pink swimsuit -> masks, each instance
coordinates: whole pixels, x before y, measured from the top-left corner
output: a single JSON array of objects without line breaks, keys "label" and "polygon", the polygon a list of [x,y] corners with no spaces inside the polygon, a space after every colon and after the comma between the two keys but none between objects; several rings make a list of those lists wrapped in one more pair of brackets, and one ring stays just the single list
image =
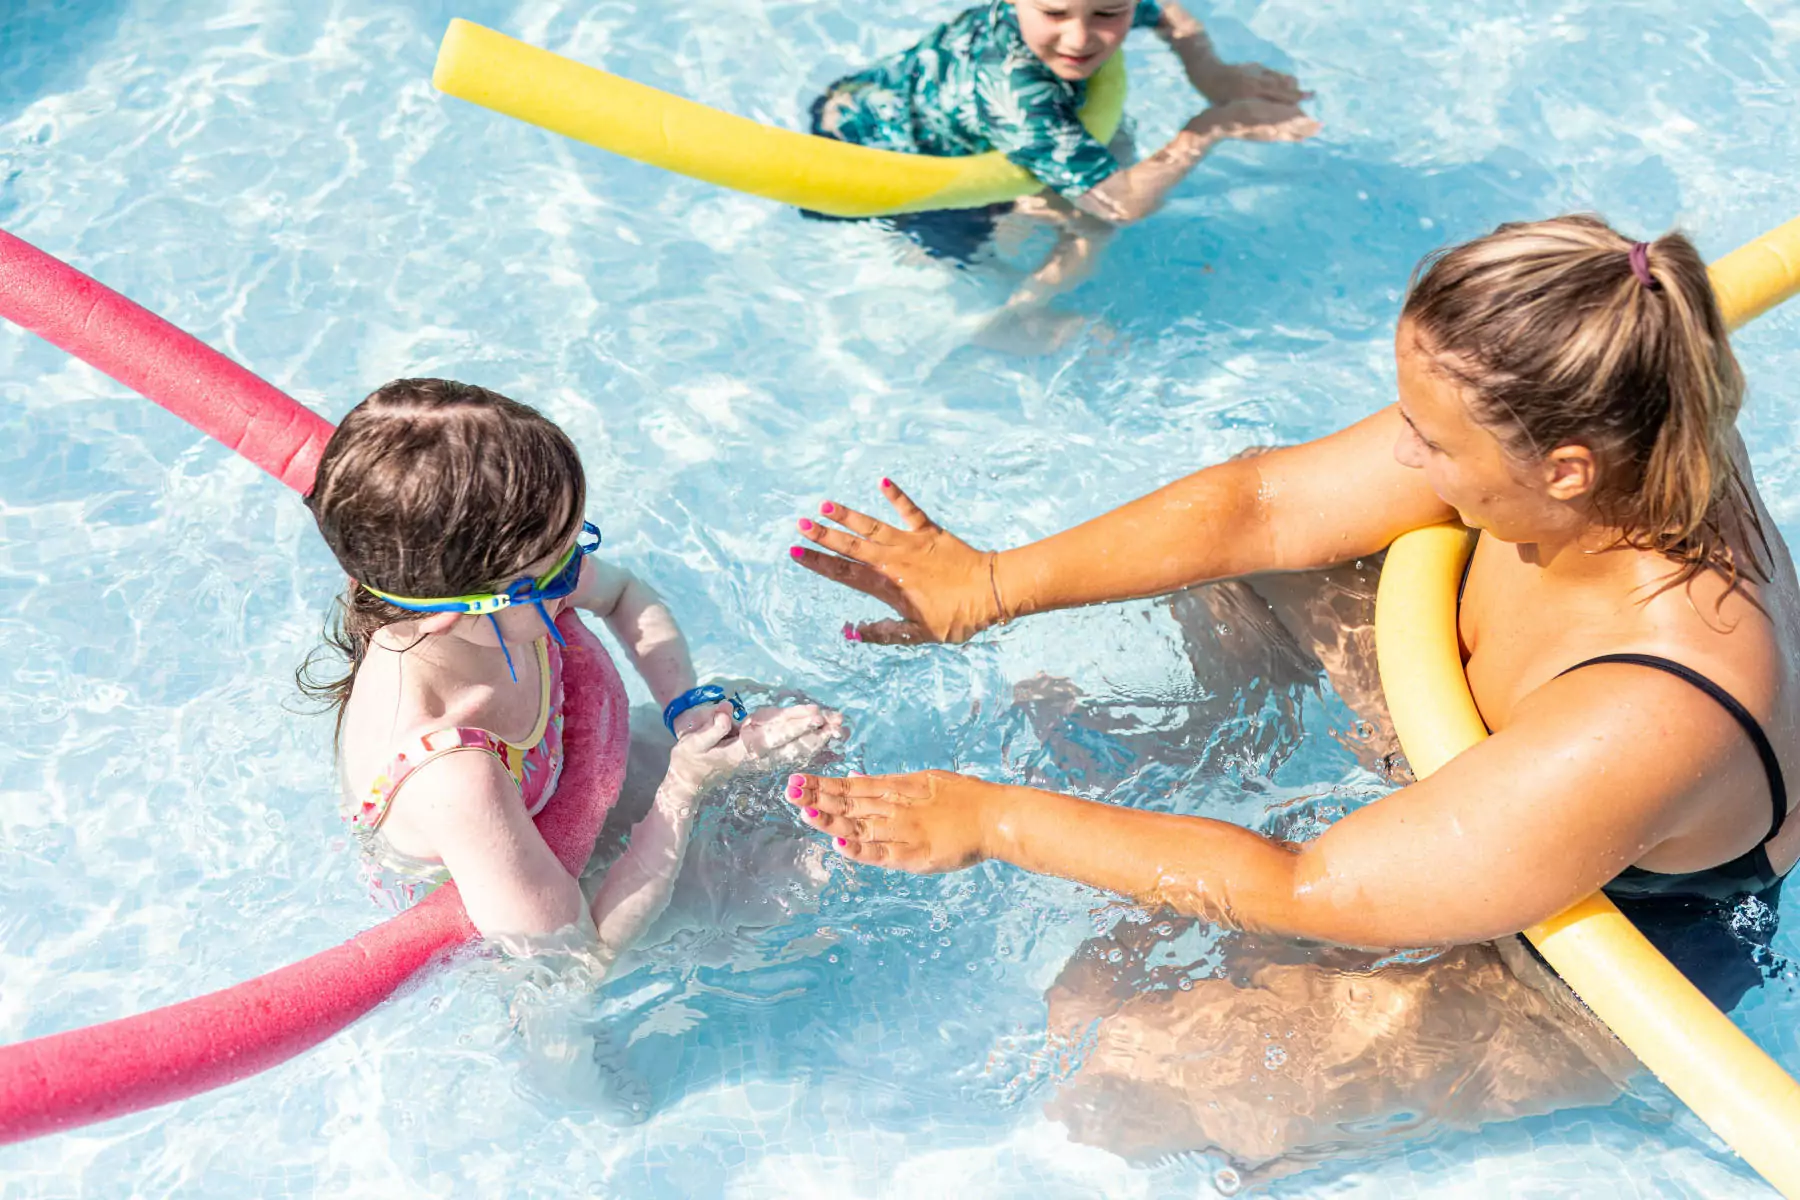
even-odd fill
[{"label": "pink swimsuit", "polygon": [[373,833],[384,820],[399,789],[412,772],[445,754],[471,749],[493,754],[515,779],[529,816],[536,816],[554,794],[563,768],[564,697],[561,650],[546,636],[535,640],[541,686],[537,725],[524,743],[512,743],[484,729],[452,726],[425,734],[406,750],[397,753],[386,771],[376,776],[364,790],[347,794],[341,806],[342,815],[353,827],[366,834]]}]

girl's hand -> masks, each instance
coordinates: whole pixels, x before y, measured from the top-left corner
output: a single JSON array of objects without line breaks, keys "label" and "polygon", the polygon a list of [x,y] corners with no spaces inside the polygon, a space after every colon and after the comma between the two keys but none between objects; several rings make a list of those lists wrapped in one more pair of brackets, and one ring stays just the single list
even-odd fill
[{"label": "girl's hand", "polygon": [[730,714],[733,710],[729,702],[720,702],[709,705],[702,704],[688,709],[677,716],[673,724],[673,732],[677,740],[710,727],[715,716],[720,713]]},{"label": "girl's hand", "polygon": [[663,784],[664,790],[672,787],[691,795],[711,779],[732,769],[744,759],[746,753],[734,735],[736,731],[729,707],[713,707],[705,724],[679,736],[670,754],[669,767]]},{"label": "girl's hand", "polygon": [[843,719],[840,713],[811,704],[783,707],[768,706],[749,714],[738,730],[738,741],[745,753],[745,762],[803,761],[810,758],[843,733]]},{"label": "girl's hand", "polygon": [[1214,105],[1226,105],[1238,100],[1259,100],[1293,105],[1312,97],[1313,93],[1301,89],[1294,77],[1254,63],[1230,64],[1213,59],[1202,68],[1190,72],[1190,80],[1198,91]]},{"label": "girl's hand", "polygon": [[938,526],[890,480],[882,480],[882,491],[904,522],[903,530],[827,500],[819,513],[844,527],[844,531],[804,518],[798,522],[801,533],[833,554],[794,547],[792,556],[808,569],[884,602],[897,612],[900,618],[844,626],[847,640],[877,643],[963,642],[1002,618],[992,579],[992,553],[976,550]]},{"label": "girl's hand", "polygon": [[1265,142],[1292,142],[1312,137],[1322,129],[1321,123],[1291,103],[1256,99],[1241,99],[1211,108],[1188,123],[1188,130],[1212,139],[1229,138]]},{"label": "girl's hand", "polygon": [[993,829],[1005,788],[982,780],[942,771],[930,771],[901,775],[840,778],[792,775],[784,794],[809,826],[832,835],[838,851],[853,860],[916,873],[938,873],[966,868],[989,857]]},{"label": "girl's hand", "polygon": [[766,707],[748,715],[741,726],[734,727],[728,707],[713,708],[706,724],[679,738],[670,756],[668,778],[696,790],[713,779],[749,763],[769,761],[802,761],[811,757],[843,731],[842,715],[809,703],[785,707]]}]

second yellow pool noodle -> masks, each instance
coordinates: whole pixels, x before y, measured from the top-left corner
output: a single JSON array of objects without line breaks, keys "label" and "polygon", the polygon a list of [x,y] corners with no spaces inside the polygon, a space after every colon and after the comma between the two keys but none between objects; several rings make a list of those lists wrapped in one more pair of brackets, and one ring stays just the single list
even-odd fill
[{"label": "second yellow pool noodle", "polygon": [[[1643,1063],[1739,1155],[1783,1195],[1800,1200],[1800,1086],[1652,946],[1609,899],[1598,893],[1524,933],[1583,1001]],[[1394,541],[1379,581],[1376,624],[1378,664],[1397,734],[1416,774],[1422,778],[1488,735],[1464,677],[1457,628],[1457,592],[1474,536],[1459,525],[1414,530]],[[1800,222],[1798,218],[1724,257],[1712,267],[1713,281],[1728,323],[1737,326],[1800,291]]]},{"label": "second yellow pool noodle", "polygon": [[[787,204],[837,216],[861,217],[984,206],[1037,193],[1044,185],[996,151],[962,158],[915,155],[869,148],[761,124],[593,68],[462,19],[453,19],[440,47],[432,82],[440,91],[571,138],[664,169]],[[1123,55],[1115,55],[1090,80],[1081,122],[1101,141],[1110,141],[1122,119],[1126,90]]]}]

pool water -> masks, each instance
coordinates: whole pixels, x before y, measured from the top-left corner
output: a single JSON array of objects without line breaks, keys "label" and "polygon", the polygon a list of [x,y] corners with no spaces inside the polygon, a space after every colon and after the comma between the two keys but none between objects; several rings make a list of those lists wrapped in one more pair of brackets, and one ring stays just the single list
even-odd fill
[{"label": "pool water", "polygon": [[[933,2],[354,2],[11,0],[0,19],[0,224],[124,292],[333,418],[394,375],[451,375],[542,406],[581,446],[608,551],[670,597],[705,676],[742,678],[842,707],[854,727],[845,762],[866,771],[946,766],[1290,831],[1386,789],[1347,748],[1354,719],[1335,697],[1271,689],[1190,661],[1167,605],[1147,603],[1041,618],[959,650],[883,651],[842,642],[839,625],[876,609],[790,566],[791,519],[826,497],[871,505],[885,473],[976,544],[1011,544],[1076,523],[1175,475],[1249,447],[1324,434],[1392,397],[1391,328],[1408,270],[1425,251],[1508,221],[1592,209],[1645,236],[1679,223],[1711,258],[1794,215],[1800,180],[1800,6],[1790,0],[1407,3],[1223,0],[1202,10],[1223,52],[1294,71],[1314,90],[1326,133],[1311,146],[1221,148],[1152,220],[1125,232],[1035,346],[985,346],[978,328],[1044,243],[1032,234],[984,269],[954,272],[867,226],[809,224],[787,209],[646,169],[435,95],[428,82],[437,39],[455,14],[717,106],[798,128],[817,88],[956,11]],[[1077,946],[1126,917],[1101,893],[995,866],[928,880],[852,868],[824,853],[760,780],[741,780],[704,818],[674,905],[632,970],[598,990],[486,959],[443,970],[316,1051],[232,1089],[0,1152],[0,1195],[13,1196],[1190,1196],[1233,1185],[1221,1159],[1187,1153],[1134,1162],[1077,1140],[1044,1114],[1079,1051],[1048,1036],[1044,993]],[[295,498],[231,453],[32,336],[3,325],[0,347],[0,1044],[120,1017],[226,985],[343,941],[383,915],[334,812],[329,722],[302,711],[292,680],[340,578]],[[1463,1132],[1427,1128],[1271,1185],[1291,1196],[1752,1196],[1770,1193],[1654,1083],[1611,1104]],[[1800,534],[1800,308],[1768,316],[1738,339],[1753,391],[1743,426],[1765,496],[1791,544]],[[1170,56],[1145,37],[1130,50],[1139,141],[1157,146],[1198,108]],[[1735,1016],[1791,1070],[1800,1070],[1800,996],[1787,966]],[[562,1024],[604,1041],[605,1088],[556,1081],[527,1029]],[[1080,694],[1124,735],[1062,722],[1052,701],[1019,704],[1019,690]],[[1175,973],[1207,973],[1217,938],[1174,941]],[[1776,951],[1800,954],[1800,904],[1791,888]]]}]

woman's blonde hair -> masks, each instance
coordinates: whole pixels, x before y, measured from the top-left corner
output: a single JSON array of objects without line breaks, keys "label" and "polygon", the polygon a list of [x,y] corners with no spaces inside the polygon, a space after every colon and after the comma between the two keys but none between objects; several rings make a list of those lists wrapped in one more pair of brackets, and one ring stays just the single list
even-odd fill
[{"label": "woman's blonde hair", "polygon": [[1599,519],[1620,531],[1622,544],[1663,554],[1678,566],[1668,586],[1680,585],[1708,568],[1720,570],[1734,587],[1744,575],[1766,581],[1768,547],[1752,497],[1733,459],[1734,428],[1745,387],[1704,263],[1691,241],[1675,232],[1638,247],[1595,216],[1577,215],[1500,226],[1493,234],[1429,255],[1416,271],[1402,312],[1439,370],[1471,393],[1476,419],[1496,433],[1510,455],[1533,462],[1560,446],[1579,443],[1592,451],[1600,468],[1591,499]]}]

